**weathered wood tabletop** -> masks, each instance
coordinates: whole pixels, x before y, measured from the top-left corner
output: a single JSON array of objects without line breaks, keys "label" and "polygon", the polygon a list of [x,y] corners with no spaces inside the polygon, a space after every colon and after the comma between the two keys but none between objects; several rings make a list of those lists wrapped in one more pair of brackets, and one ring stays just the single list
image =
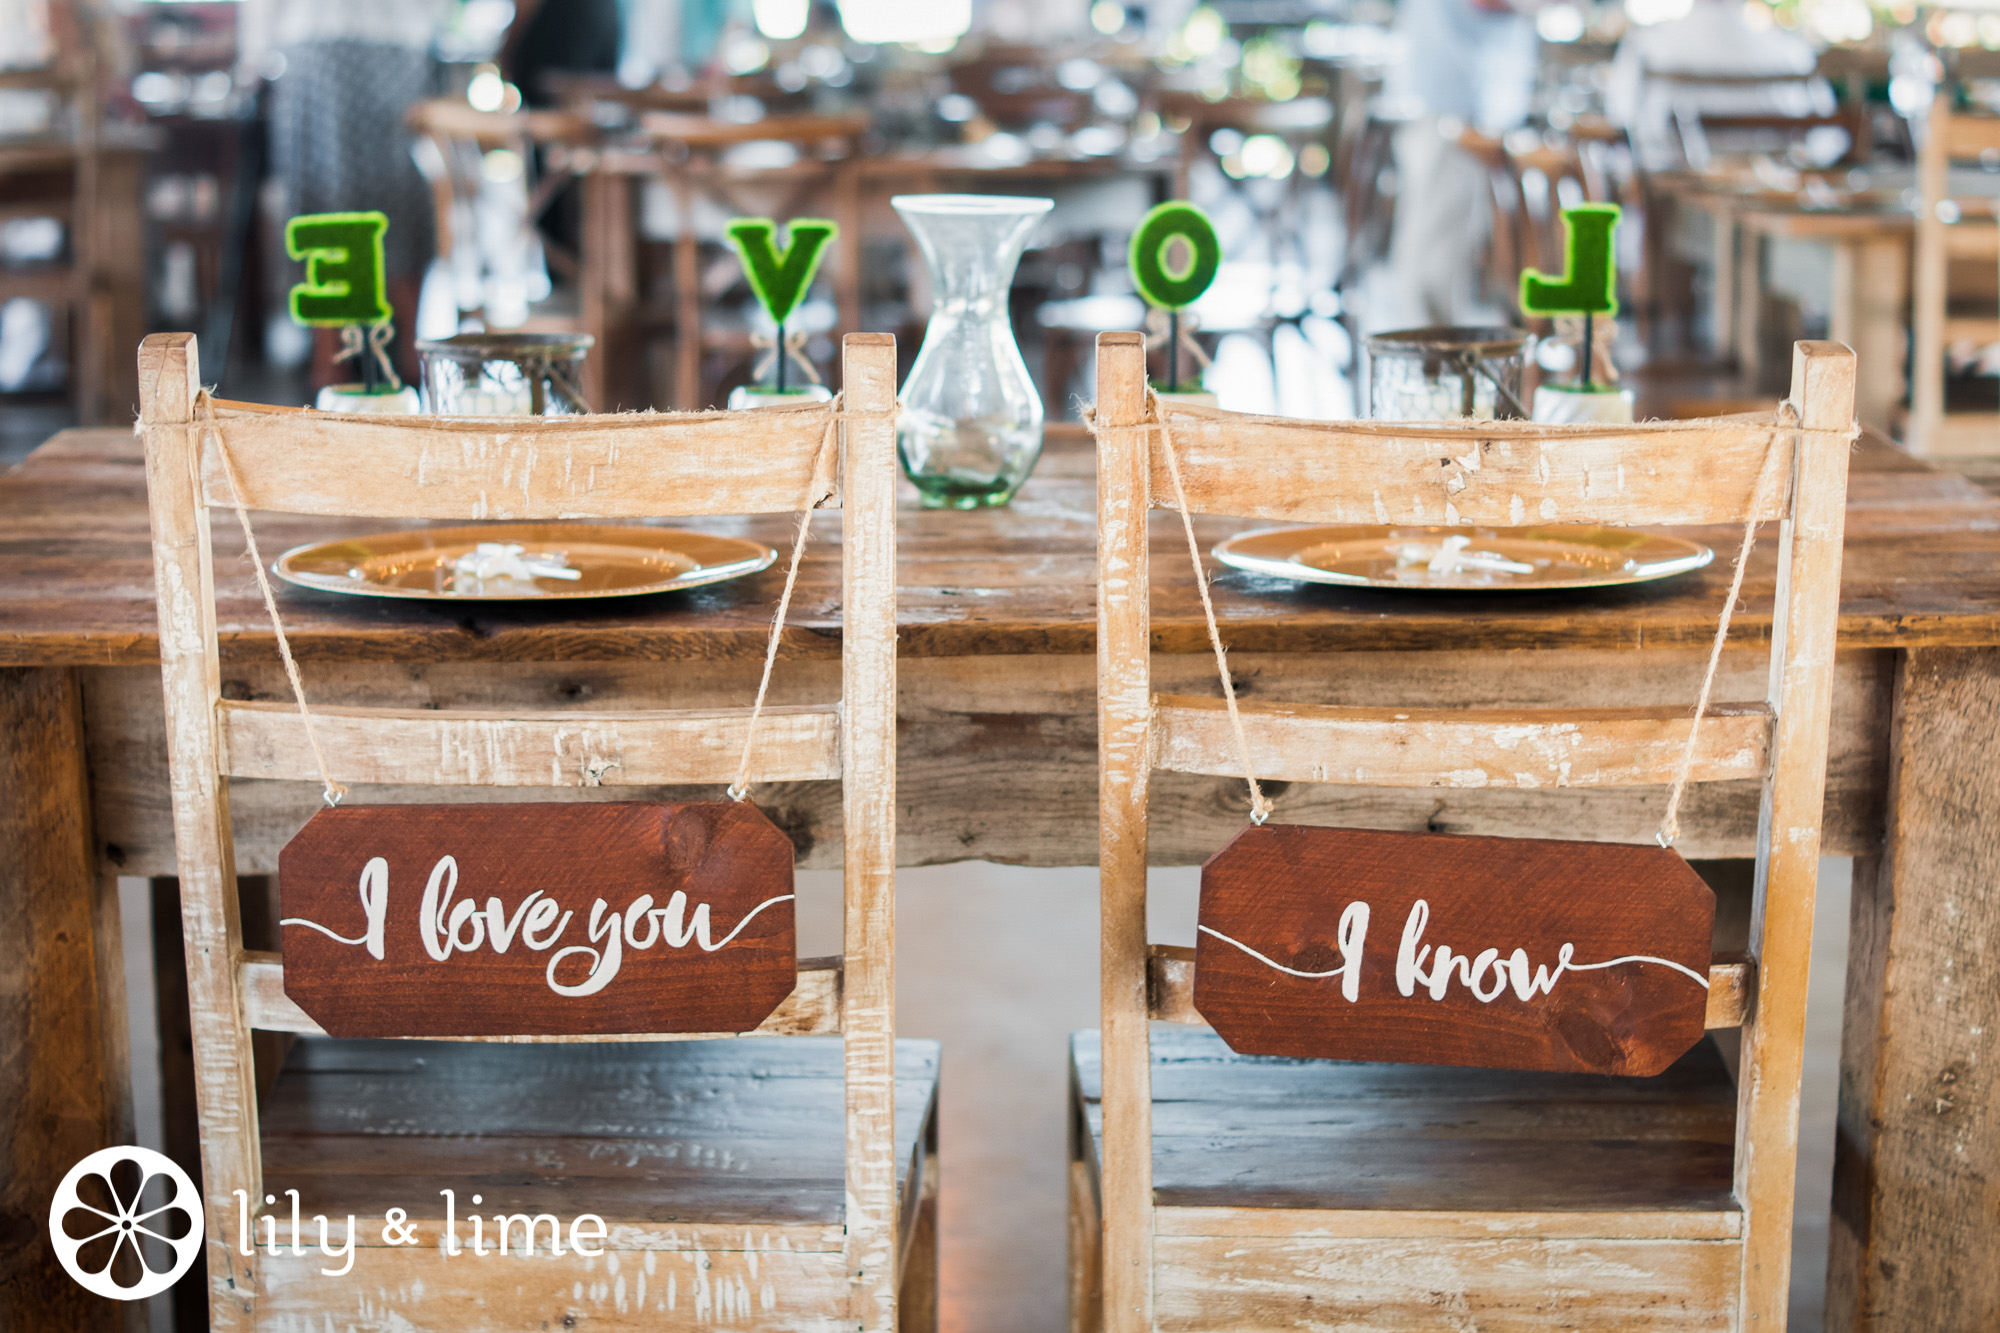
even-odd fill
[{"label": "weathered wood tabletop", "polygon": [[[1979,971],[2000,908],[2000,503],[1960,478],[1909,460],[1871,436],[1858,447],[1851,484],[1828,800],[1827,852],[1863,858],[1857,866],[1831,1302],[1864,1328],[1984,1328],[2000,1323],[2000,1269],[1983,1261],[2000,1235],[1983,1181],[2000,1177],[2000,1078],[1983,1032],[2000,1031],[2000,996]],[[34,1237],[53,1181],[87,1150],[124,1136],[122,1025],[99,1020],[121,1000],[112,876],[173,873],[147,513],[138,441],[125,431],[70,431],[0,480],[0,932],[29,945],[0,988],[0,1085],[27,1089],[0,1116],[0,1293],[33,1291],[42,1313],[72,1301]],[[906,513],[900,534],[900,857],[905,864],[979,858],[1029,864],[1093,864],[1096,858],[1093,461],[1081,431],[1055,426],[1041,467],[1013,505],[1000,511]],[[1727,581],[1734,533],[1714,531],[1718,562],[1692,576],[1616,591],[1455,595],[1309,587],[1228,571],[1213,583],[1239,690],[1273,700],[1534,706],[1691,702]],[[781,575],[779,570],[675,596],[546,609],[388,602],[282,590],[279,601],[310,692],[322,702],[585,709],[748,703]],[[1661,790],[1365,789],[1273,785],[1281,821],[1642,841],[1652,837]],[[772,694],[778,704],[837,696],[839,514],[817,517]],[[226,694],[285,699],[273,638],[231,518],[215,524]],[[1155,516],[1157,689],[1209,694],[1217,687],[1178,523]],[[1202,860],[1243,826],[1241,783],[1161,773],[1153,795],[1154,857],[1179,864]],[[311,783],[233,783],[240,869],[265,873],[319,799]],[[1761,699],[1776,557],[1769,540],[1756,549],[1716,700]],[[1714,783],[1690,796],[1681,847],[1694,857],[1746,856],[1755,830],[1755,783]],[[759,800],[813,866],[838,864],[837,784],[800,782],[760,789]],[[369,525],[255,515],[265,554]],[[705,522],[782,546],[789,518]],[[663,789],[604,786],[577,795],[631,800]],[[404,791],[400,799],[467,799],[463,789]],[[1243,524],[1198,522],[1204,546]],[[478,799],[547,799],[539,789],[477,793]]]}]

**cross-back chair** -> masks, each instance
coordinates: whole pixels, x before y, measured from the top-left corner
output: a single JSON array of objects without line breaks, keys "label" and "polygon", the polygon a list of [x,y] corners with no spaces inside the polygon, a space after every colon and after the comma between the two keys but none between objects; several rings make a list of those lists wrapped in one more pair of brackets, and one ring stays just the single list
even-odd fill
[{"label": "cross-back chair", "polygon": [[1958,345],[1983,350],[2000,341],[2000,311],[1994,298],[1996,259],[2000,259],[2000,219],[1990,197],[1961,201],[1953,198],[1950,176],[1954,162],[1975,163],[2000,150],[2000,118],[1954,112],[1948,86],[1934,100],[1919,157],[1919,198],[1914,249],[1914,339],[1909,418],[1904,436],[1910,451],[1921,456],[2000,457],[2000,411],[1992,404],[1947,403],[1947,353]]},{"label": "cross-back chair", "polygon": [[[1112,1332],[1294,1328],[1782,1329],[1786,1308],[1800,1063],[1826,754],[1854,371],[1852,352],[1834,343],[1798,344],[1788,416],[1617,427],[1291,422],[1148,400],[1138,338],[1106,333],[1098,343],[1100,868],[1103,1027],[1073,1042],[1073,1329]],[[1148,792],[1154,771],[1368,786],[1502,785],[1667,785],[1689,736],[1691,703],[1633,710],[1356,707],[1242,700],[1243,756],[1214,698],[1153,693],[1151,584],[1193,577],[1176,529],[1156,571],[1148,558],[1148,511],[1174,507],[1182,485],[1191,511],[1290,523],[1382,523],[1518,526],[1521,507],[1547,521],[1623,525],[1780,524],[1768,687],[1762,700],[1708,710],[1689,772],[1695,781],[1762,775],[1753,930],[1747,957],[1711,965],[1705,1026],[1742,1028],[1738,1082],[1706,1039],[1656,1079],[1235,1056],[1211,1033],[1150,1027],[1153,1020],[1195,1025],[1194,951],[1147,945]],[[1498,723],[1513,736],[1572,734],[1606,762],[1535,772],[1489,730]]]},{"label": "cross-back chair", "polygon": [[[571,1327],[895,1330],[933,1327],[935,1044],[893,1040],[893,927],[895,675],[895,342],[884,334],[848,338],[839,448],[828,449],[829,409],[501,420],[353,417],[202,400],[194,337],[162,333],[144,341],[140,370],[207,1218],[210,1307],[215,1329],[334,1327],[473,1330]],[[744,772],[750,782],[840,779],[844,849],[844,957],[803,961],[791,996],[742,1042],[647,1034],[348,1041],[330,1038],[285,994],[284,956],[246,951],[239,919],[229,780],[254,778],[418,786],[654,788],[728,782],[751,723],[751,708],[589,710],[339,707],[304,674],[325,769],[316,766],[301,709],[223,698],[210,516],[234,530],[235,509],[360,519],[615,519],[799,511],[813,498],[843,510],[840,698],[778,710]],[[461,1242],[481,1191],[489,1211],[601,1216],[608,1230],[603,1256],[441,1257],[442,1188],[454,1188]],[[314,1212],[359,1218],[351,1272],[307,1244],[305,1256],[239,1250],[240,1209],[289,1223],[288,1189],[299,1190],[310,1236]],[[255,1030],[298,1034],[285,1068],[260,1098],[250,1046]],[[384,1243],[385,1210],[404,1209],[420,1243]]]}]

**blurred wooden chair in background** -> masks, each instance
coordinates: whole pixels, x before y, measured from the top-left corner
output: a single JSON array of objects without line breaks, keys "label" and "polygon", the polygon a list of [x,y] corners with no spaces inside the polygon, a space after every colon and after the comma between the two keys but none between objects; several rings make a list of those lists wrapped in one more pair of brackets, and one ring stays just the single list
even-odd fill
[{"label": "blurred wooden chair in background", "polygon": [[1974,362],[2000,342],[2000,201],[1991,194],[1961,199],[1953,195],[1951,171],[1955,163],[1985,164],[2000,156],[2000,118],[1962,114],[1951,110],[1948,85],[1933,103],[1919,163],[1919,192],[1914,257],[1914,343],[1909,414],[1904,439],[1909,452],[1926,457],[1975,457],[2000,462],[2000,402],[1992,375],[2000,366],[1987,362],[1979,379],[1957,384],[1973,402],[1957,401],[1947,387],[1952,383],[1951,364]]}]

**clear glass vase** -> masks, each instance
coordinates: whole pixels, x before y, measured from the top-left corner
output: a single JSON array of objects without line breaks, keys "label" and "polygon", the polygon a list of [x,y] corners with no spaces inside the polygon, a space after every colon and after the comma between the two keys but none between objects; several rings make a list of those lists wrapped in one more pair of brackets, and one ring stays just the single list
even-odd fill
[{"label": "clear glass vase", "polygon": [[1040,393],[1030,377],[1011,328],[1007,298],[1015,270],[1030,234],[1054,201],[1043,198],[960,195],[921,195],[893,197],[892,203],[919,244],[931,274],[935,301],[925,337],[900,394],[899,450],[904,467],[927,507],[968,509],[1008,503],[1032,470],[1041,450],[1044,415]]}]

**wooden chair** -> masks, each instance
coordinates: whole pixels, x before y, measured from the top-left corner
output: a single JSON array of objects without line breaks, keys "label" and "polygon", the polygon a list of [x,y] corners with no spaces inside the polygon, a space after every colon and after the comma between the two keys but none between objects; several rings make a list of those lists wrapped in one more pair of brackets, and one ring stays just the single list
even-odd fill
[{"label": "wooden chair", "polygon": [[[843,779],[845,957],[804,962],[793,995],[745,1041],[499,1037],[460,1042],[344,1041],[301,1034],[285,1069],[260,1099],[253,1077],[251,1032],[315,1033],[315,1024],[284,995],[284,959],[245,951],[239,924],[228,779],[316,777],[297,710],[222,699],[208,520],[236,494],[213,448],[191,334],[149,336],[139,353],[178,853],[193,1025],[214,1328],[697,1328],[895,1330],[933,1328],[936,1045],[893,1041],[895,669],[895,345],[887,335],[856,335],[845,344],[845,445],[828,501],[844,508],[842,688],[838,702],[786,709],[760,742],[753,781]],[[672,418],[632,415],[493,422],[342,416],[222,403],[213,412],[250,509],[335,516],[619,519],[796,510],[806,497],[828,420],[826,408]],[[353,708],[319,733],[333,782],[546,787],[564,729],[595,721],[598,749],[569,785],[653,787],[729,780],[749,709],[578,713]],[[461,1229],[474,1191],[532,1213],[597,1213],[609,1226],[606,1257],[440,1258],[441,1187],[456,1187]],[[294,1187],[311,1213],[360,1218],[353,1271],[336,1281],[319,1275],[325,1257],[239,1253],[237,1190],[256,1204]],[[422,1243],[391,1248],[380,1235],[387,1207],[405,1208]],[[491,761],[473,777],[450,756],[472,735]]]},{"label": "wooden chair", "polygon": [[[1782,522],[1770,683],[1748,740],[1765,780],[1749,959],[1712,967],[1707,1026],[1743,1029],[1739,1087],[1706,1041],[1657,1080],[1239,1057],[1208,1032],[1149,1036],[1149,1019],[1193,1024],[1192,952],[1146,944],[1147,793],[1154,769],[1240,777],[1244,764],[1214,699],[1152,694],[1148,509],[1174,506],[1175,488],[1147,401],[1138,339],[1110,333],[1099,339],[1099,694],[1103,1027],[1074,1040],[1073,1328],[1114,1332],[1322,1327],[1386,1329],[1781,1329],[1785,1320],[1801,1051],[1825,764],[1854,375],[1853,354],[1833,343],[1797,345],[1791,401],[1803,431],[1769,418],[1604,428],[1304,423],[1172,405],[1164,408],[1191,510],[1278,522],[1373,523],[1380,503],[1457,523],[1507,526],[1514,505],[1571,523],[1742,525],[1766,467],[1779,473],[1756,517]],[[1240,706],[1256,774],[1266,780],[1440,786],[1479,766],[1493,785],[1544,785],[1497,749],[1482,763],[1474,724],[1453,710],[1312,706],[1247,699]],[[1509,728],[1583,728],[1623,762],[1592,775],[1593,784],[1665,785],[1674,765],[1645,761],[1619,710],[1510,711]],[[1688,704],[1643,710],[1677,761],[1689,731]],[[1697,782],[1718,777],[1731,749],[1710,715],[1692,772]],[[1177,531],[1160,579],[1187,578]],[[1477,472],[1449,460],[1477,450]]]},{"label": "wooden chair", "polygon": [[2000,410],[1989,404],[1978,410],[1952,409],[1946,398],[1947,351],[1956,344],[1971,343],[1983,348],[2000,340],[2000,308],[1996,308],[1995,264],[2000,255],[2000,230],[1988,199],[1956,201],[1951,196],[1950,173],[1954,161],[1979,162],[1984,154],[2000,151],[2000,118],[1960,114],[1951,110],[1948,88],[1934,101],[1919,161],[1919,197],[1914,248],[1914,335],[1910,409],[1905,436],[1906,447],[1916,456],[2000,458]]}]

